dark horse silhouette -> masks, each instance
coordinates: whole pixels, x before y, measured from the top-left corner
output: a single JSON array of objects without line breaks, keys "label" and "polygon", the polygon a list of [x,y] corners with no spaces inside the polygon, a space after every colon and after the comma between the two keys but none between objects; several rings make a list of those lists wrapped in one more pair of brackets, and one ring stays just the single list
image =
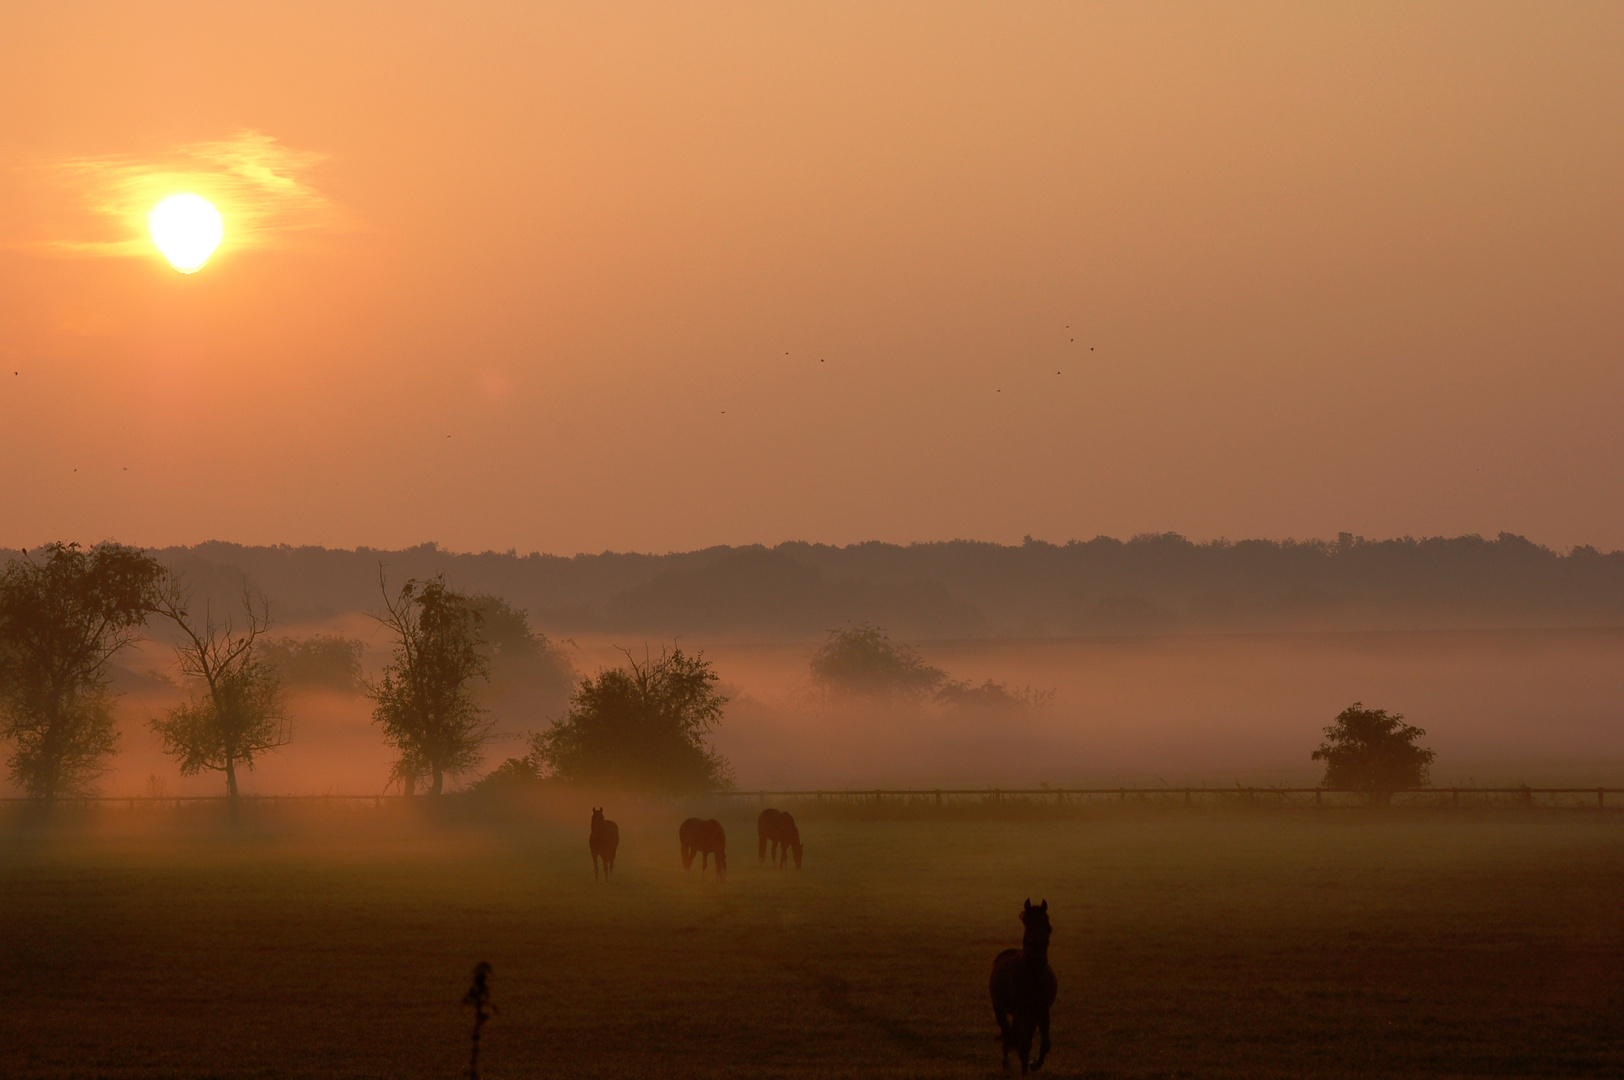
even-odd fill
[{"label": "dark horse silhouette", "polygon": [[758,841],[758,860],[764,864],[770,844],[775,864],[781,867],[787,865],[787,859],[792,853],[797,869],[802,866],[803,848],[795,821],[790,813],[766,807],[760,814],[757,821]]},{"label": "dark horse silhouette", "polygon": [[722,825],[715,819],[688,818],[678,829],[684,870],[689,870],[696,852],[702,855],[702,874],[709,856],[714,854],[716,862],[716,875],[719,880],[726,877],[726,837]]},{"label": "dark horse silhouette", "polygon": [[614,867],[619,840],[618,825],[613,821],[605,819],[602,808],[593,808],[589,840],[589,848],[593,860],[594,878],[597,879],[600,858],[603,865],[604,879],[608,879]]},{"label": "dark horse silhouette", "polygon": [[[1050,1049],[1050,1011],[1057,992],[1057,980],[1047,959],[1051,930],[1046,899],[1036,908],[1027,900],[1020,918],[1025,927],[1022,949],[1006,949],[995,958],[990,981],[990,990],[1003,1050],[1003,1065],[1007,1069],[1010,1050],[1019,1054],[1022,1074],[1040,1069]],[[1031,1057],[1034,1028],[1042,1035],[1036,1060]]]}]

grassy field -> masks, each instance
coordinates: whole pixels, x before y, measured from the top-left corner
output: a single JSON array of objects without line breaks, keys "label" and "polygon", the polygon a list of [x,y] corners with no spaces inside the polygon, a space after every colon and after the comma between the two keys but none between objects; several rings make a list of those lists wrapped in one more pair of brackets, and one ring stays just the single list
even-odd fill
[{"label": "grassy field", "polygon": [[0,834],[0,1076],[456,1077],[465,1069],[469,1016],[458,1004],[475,961],[491,961],[498,1014],[485,1029],[485,1077],[990,1076],[998,1070],[985,978],[996,950],[1019,942],[1021,900],[1048,898],[1056,928],[1052,957],[1060,982],[1049,1071],[1062,1076],[1624,1075],[1624,814],[1106,813],[1071,821],[807,821],[804,871],[760,870],[744,813],[729,822],[733,871],[724,886],[679,868],[674,815],[626,818],[618,880],[595,885],[588,866],[584,805],[578,822],[432,823],[384,810],[222,827],[197,815],[130,812]]}]

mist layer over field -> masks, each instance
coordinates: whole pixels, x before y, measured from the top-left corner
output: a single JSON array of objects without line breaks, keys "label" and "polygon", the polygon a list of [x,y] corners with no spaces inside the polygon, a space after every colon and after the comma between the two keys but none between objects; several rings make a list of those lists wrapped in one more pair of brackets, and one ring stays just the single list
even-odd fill
[{"label": "mist layer over field", "polygon": [[[829,787],[874,785],[1314,783],[1321,774],[1308,755],[1335,714],[1354,700],[1406,714],[1438,753],[1434,782],[1615,784],[1624,766],[1624,630],[1573,630],[1189,636],[918,643],[922,656],[957,680],[996,681],[1055,692],[1049,705],[1023,711],[980,713],[920,705],[831,706],[813,694],[807,663],[817,643],[741,644],[682,638],[683,649],[705,649],[732,700],[714,743],[731,761],[741,787]],[[290,699],[295,741],[258,761],[243,790],[262,793],[370,793],[382,790],[392,758],[361,695],[299,691]],[[180,778],[144,722],[179,698],[179,689],[132,675],[122,707],[123,748],[101,786],[107,794],[149,794],[152,776],[163,792],[209,794],[224,790],[218,777]],[[498,736],[487,748],[485,769],[524,752],[522,737],[545,717],[494,709]],[[644,641],[585,639],[564,645],[581,674],[626,660],[617,644],[642,655]],[[369,666],[387,657],[388,641],[360,617],[324,626],[368,639]],[[131,671],[160,670],[170,659],[152,643],[125,663]]]}]

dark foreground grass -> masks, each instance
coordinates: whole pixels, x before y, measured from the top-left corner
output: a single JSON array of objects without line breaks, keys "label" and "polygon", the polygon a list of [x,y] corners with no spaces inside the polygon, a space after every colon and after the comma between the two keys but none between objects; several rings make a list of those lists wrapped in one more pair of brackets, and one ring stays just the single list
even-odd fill
[{"label": "dark foreground grass", "polygon": [[995,951],[1018,941],[1021,900],[1048,898],[1056,929],[1052,958],[1061,982],[1050,1071],[1063,1076],[1624,1075],[1624,820],[1575,814],[1470,820],[1441,815],[1180,814],[1039,822],[810,822],[804,871],[760,870],[744,817],[729,822],[733,871],[725,887],[679,869],[673,820],[624,821],[619,876],[613,885],[592,882],[584,807],[579,824],[438,825],[379,813],[223,828],[195,818],[125,815],[0,835],[0,1076],[456,1077],[465,1069],[470,1016],[458,1004],[475,961],[490,960],[498,1015],[484,1028],[485,1077],[992,1076],[998,1068],[985,980]]}]

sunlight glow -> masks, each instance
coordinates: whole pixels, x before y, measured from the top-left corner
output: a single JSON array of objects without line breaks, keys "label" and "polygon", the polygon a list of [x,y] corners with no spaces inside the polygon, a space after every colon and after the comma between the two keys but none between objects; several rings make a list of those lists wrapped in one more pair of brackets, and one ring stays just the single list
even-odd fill
[{"label": "sunlight glow", "polygon": [[222,216],[209,201],[198,195],[190,193],[179,193],[161,199],[148,214],[148,226],[154,244],[175,269],[186,274],[194,273],[205,264],[221,242],[224,233]]}]

